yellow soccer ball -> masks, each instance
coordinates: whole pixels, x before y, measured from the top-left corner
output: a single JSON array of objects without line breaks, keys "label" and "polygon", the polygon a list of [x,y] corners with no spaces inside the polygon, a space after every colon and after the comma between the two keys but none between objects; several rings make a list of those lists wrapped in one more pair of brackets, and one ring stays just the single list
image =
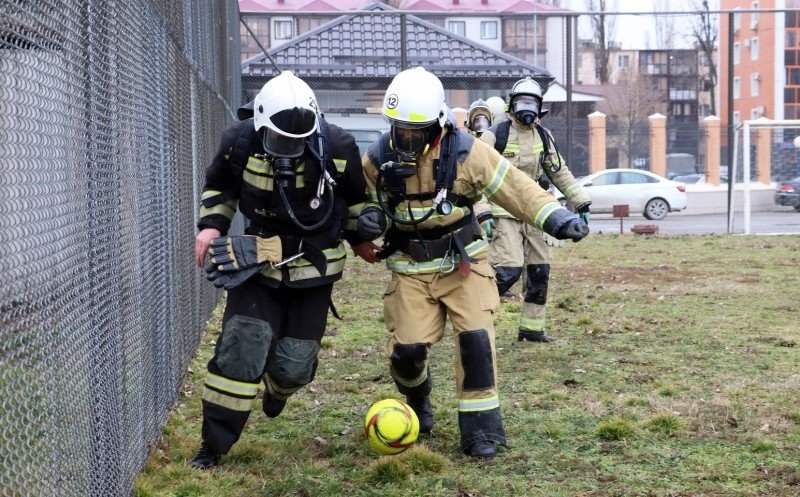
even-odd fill
[{"label": "yellow soccer ball", "polygon": [[365,418],[365,435],[371,448],[379,454],[390,455],[397,454],[404,451],[417,440],[419,433],[419,421],[416,414],[407,404],[395,399],[384,399],[373,404],[369,409]]}]

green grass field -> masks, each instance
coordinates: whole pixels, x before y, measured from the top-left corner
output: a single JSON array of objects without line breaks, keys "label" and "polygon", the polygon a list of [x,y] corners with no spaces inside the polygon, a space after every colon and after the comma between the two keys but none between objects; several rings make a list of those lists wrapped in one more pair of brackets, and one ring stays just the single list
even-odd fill
[{"label": "green grass field", "polygon": [[344,321],[330,319],[315,382],[292,398],[280,418],[267,420],[256,403],[246,431],[219,468],[203,472],[188,468],[187,461],[198,447],[201,421],[200,396],[205,364],[218,337],[220,308],[210,323],[179,400],[135,488],[134,496],[250,496],[460,496],[800,496],[800,237],[654,237],[598,235],[558,250],[553,266],[549,299],[548,331],[557,341],[549,345],[516,343],[516,318],[522,302],[518,297],[504,302],[496,317],[500,393],[509,446],[491,461],[474,461],[459,452],[451,331],[433,350],[431,361],[435,385],[432,398],[436,414],[434,433],[398,457],[372,454],[364,439],[362,424],[368,405],[379,399],[398,395],[388,373],[381,296],[389,275],[382,264],[371,266],[351,258],[344,279],[336,285],[334,299]]}]

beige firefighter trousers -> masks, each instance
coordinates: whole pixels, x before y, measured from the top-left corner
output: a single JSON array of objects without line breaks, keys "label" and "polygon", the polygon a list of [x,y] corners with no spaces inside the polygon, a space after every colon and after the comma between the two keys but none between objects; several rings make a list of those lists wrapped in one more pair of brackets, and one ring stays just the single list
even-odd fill
[{"label": "beige firefighter trousers", "polygon": [[[477,330],[486,330],[491,348],[492,365],[496,365],[494,338],[493,314],[500,304],[491,267],[485,259],[471,265],[471,273],[465,279],[457,270],[447,275],[439,272],[413,275],[394,273],[384,295],[384,313],[386,325],[391,335],[386,344],[386,353],[390,358],[395,344],[402,345],[424,343],[429,348],[443,338],[446,318],[449,317],[456,337],[461,333]],[[457,390],[460,410],[474,401],[497,399],[496,376],[497,367],[493,367],[495,377],[491,389],[462,389],[466,368],[470,368],[470,364],[462,364],[462,354],[459,348],[460,340],[456,339],[455,361]]]},{"label": "beige firefighter trousers", "polygon": [[[547,245],[544,239],[542,231],[535,227],[513,218],[500,217],[496,219],[496,226],[490,249],[489,261],[493,268],[503,267],[508,268],[522,268],[521,275],[524,283],[526,279],[525,271],[530,265],[549,265],[553,257],[553,248]],[[529,331],[545,331],[546,304],[540,304],[524,301],[520,317],[519,329]]]}]

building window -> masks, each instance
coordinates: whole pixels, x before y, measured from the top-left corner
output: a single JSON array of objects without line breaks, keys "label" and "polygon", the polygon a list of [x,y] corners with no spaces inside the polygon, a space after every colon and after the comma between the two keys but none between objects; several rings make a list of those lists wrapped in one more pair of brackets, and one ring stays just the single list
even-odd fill
[{"label": "building window", "polygon": [[800,85],[800,69],[798,68],[790,68],[792,69],[788,69],[789,73],[788,84],[795,86]]},{"label": "building window", "polygon": [[536,21],[535,25],[533,19],[517,18],[507,18],[503,20],[502,28],[503,30],[503,51],[521,59],[543,66],[546,59],[546,20],[540,17]]},{"label": "building window", "polygon": [[751,49],[751,60],[758,60],[759,56],[759,38],[754,36],[751,40],[750,51]]},{"label": "building window", "polygon": [[297,20],[298,24],[298,36],[312,30],[329,21],[335,18],[326,16],[325,17],[315,16],[298,16]]},{"label": "building window", "polygon": [[760,88],[760,73],[752,73],[751,76],[751,89],[750,96],[758,96]]},{"label": "building window", "polygon": [[734,65],[739,64],[740,62],[740,44],[741,43],[737,42],[733,44],[733,61]]},{"label": "building window", "polygon": [[626,69],[629,67],[630,63],[630,55],[624,54],[626,55],[618,55],[618,67],[621,69]]},{"label": "building window", "polygon": [[762,108],[760,107],[756,107],[758,108],[751,109],[751,115],[750,120],[755,120],[763,116]]},{"label": "building window", "polygon": [[667,74],[668,70],[669,54],[666,52],[640,51],[639,56],[639,70],[645,74],[654,75]]},{"label": "building window", "polygon": [[273,24],[274,35],[274,39],[279,40],[287,40],[293,38],[292,31],[292,20],[275,20]]},{"label": "building window", "polygon": [[466,21],[448,21],[448,30],[453,33],[460,36],[464,37],[466,34]]},{"label": "building window", "polygon": [[[270,45],[270,38],[269,29],[270,23],[268,18],[248,17],[244,19],[247,25],[264,48],[268,49]],[[240,23],[241,56],[243,60],[262,53],[256,41],[247,30],[244,25]]]},{"label": "building window", "polygon": [[738,111],[734,111],[733,114],[733,123],[735,126],[738,125],[741,121],[740,112]]},{"label": "building window", "polygon": [[740,79],[738,76],[733,78],[733,98],[736,99],[740,98]]},{"label": "building window", "polygon": [[794,29],[787,29],[786,32],[786,44],[787,48],[791,48],[795,46],[796,44],[797,37],[796,32]]},{"label": "building window", "polygon": [[[741,14],[737,13],[733,13],[733,32],[735,33],[739,31],[740,30],[741,22]],[[739,8],[738,7],[733,10],[739,10]]]},{"label": "building window", "polygon": [[481,26],[481,39],[490,40],[494,40],[498,38],[498,34],[497,21],[481,21],[480,28]]},{"label": "building window", "polygon": [[[752,12],[751,15],[751,19],[750,28],[753,30],[757,29],[758,24],[759,20],[759,13],[757,12]],[[759,3],[758,1],[754,1],[753,3],[752,1],[752,9],[754,10],[758,10],[759,8]]]}]

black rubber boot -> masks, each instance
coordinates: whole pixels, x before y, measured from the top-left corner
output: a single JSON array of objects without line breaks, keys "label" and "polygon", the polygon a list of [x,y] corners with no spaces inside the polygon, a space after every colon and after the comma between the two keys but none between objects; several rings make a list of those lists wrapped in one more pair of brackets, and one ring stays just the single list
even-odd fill
[{"label": "black rubber boot", "polygon": [[467,454],[472,457],[479,458],[490,458],[494,457],[497,453],[497,449],[494,443],[490,441],[480,441],[471,445],[467,451]]},{"label": "black rubber boot", "polygon": [[278,416],[283,410],[286,404],[286,399],[275,399],[267,392],[265,392],[262,401],[262,409],[266,416],[270,418],[274,418]]},{"label": "black rubber boot", "polygon": [[218,464],[221,455],[204,442],[203,441],[198,452],[190,462],[190,467],[198,469],[208,469]]},{"label": "black rubber boot", "polygon": [[427,395],[420,397],[406,397],[407,403],[415,412],[418,418],[420,426],[420,433],[426,434],[430,433],[434,424],[434,417],[429,395]]},{"label": "black rubber boot", "polygon": [[519,330],[518,337],[518,341],[529,341],[536,342],[549,343],[553,341],[552,338],[546,335],[544,331],[537,331]]}]

